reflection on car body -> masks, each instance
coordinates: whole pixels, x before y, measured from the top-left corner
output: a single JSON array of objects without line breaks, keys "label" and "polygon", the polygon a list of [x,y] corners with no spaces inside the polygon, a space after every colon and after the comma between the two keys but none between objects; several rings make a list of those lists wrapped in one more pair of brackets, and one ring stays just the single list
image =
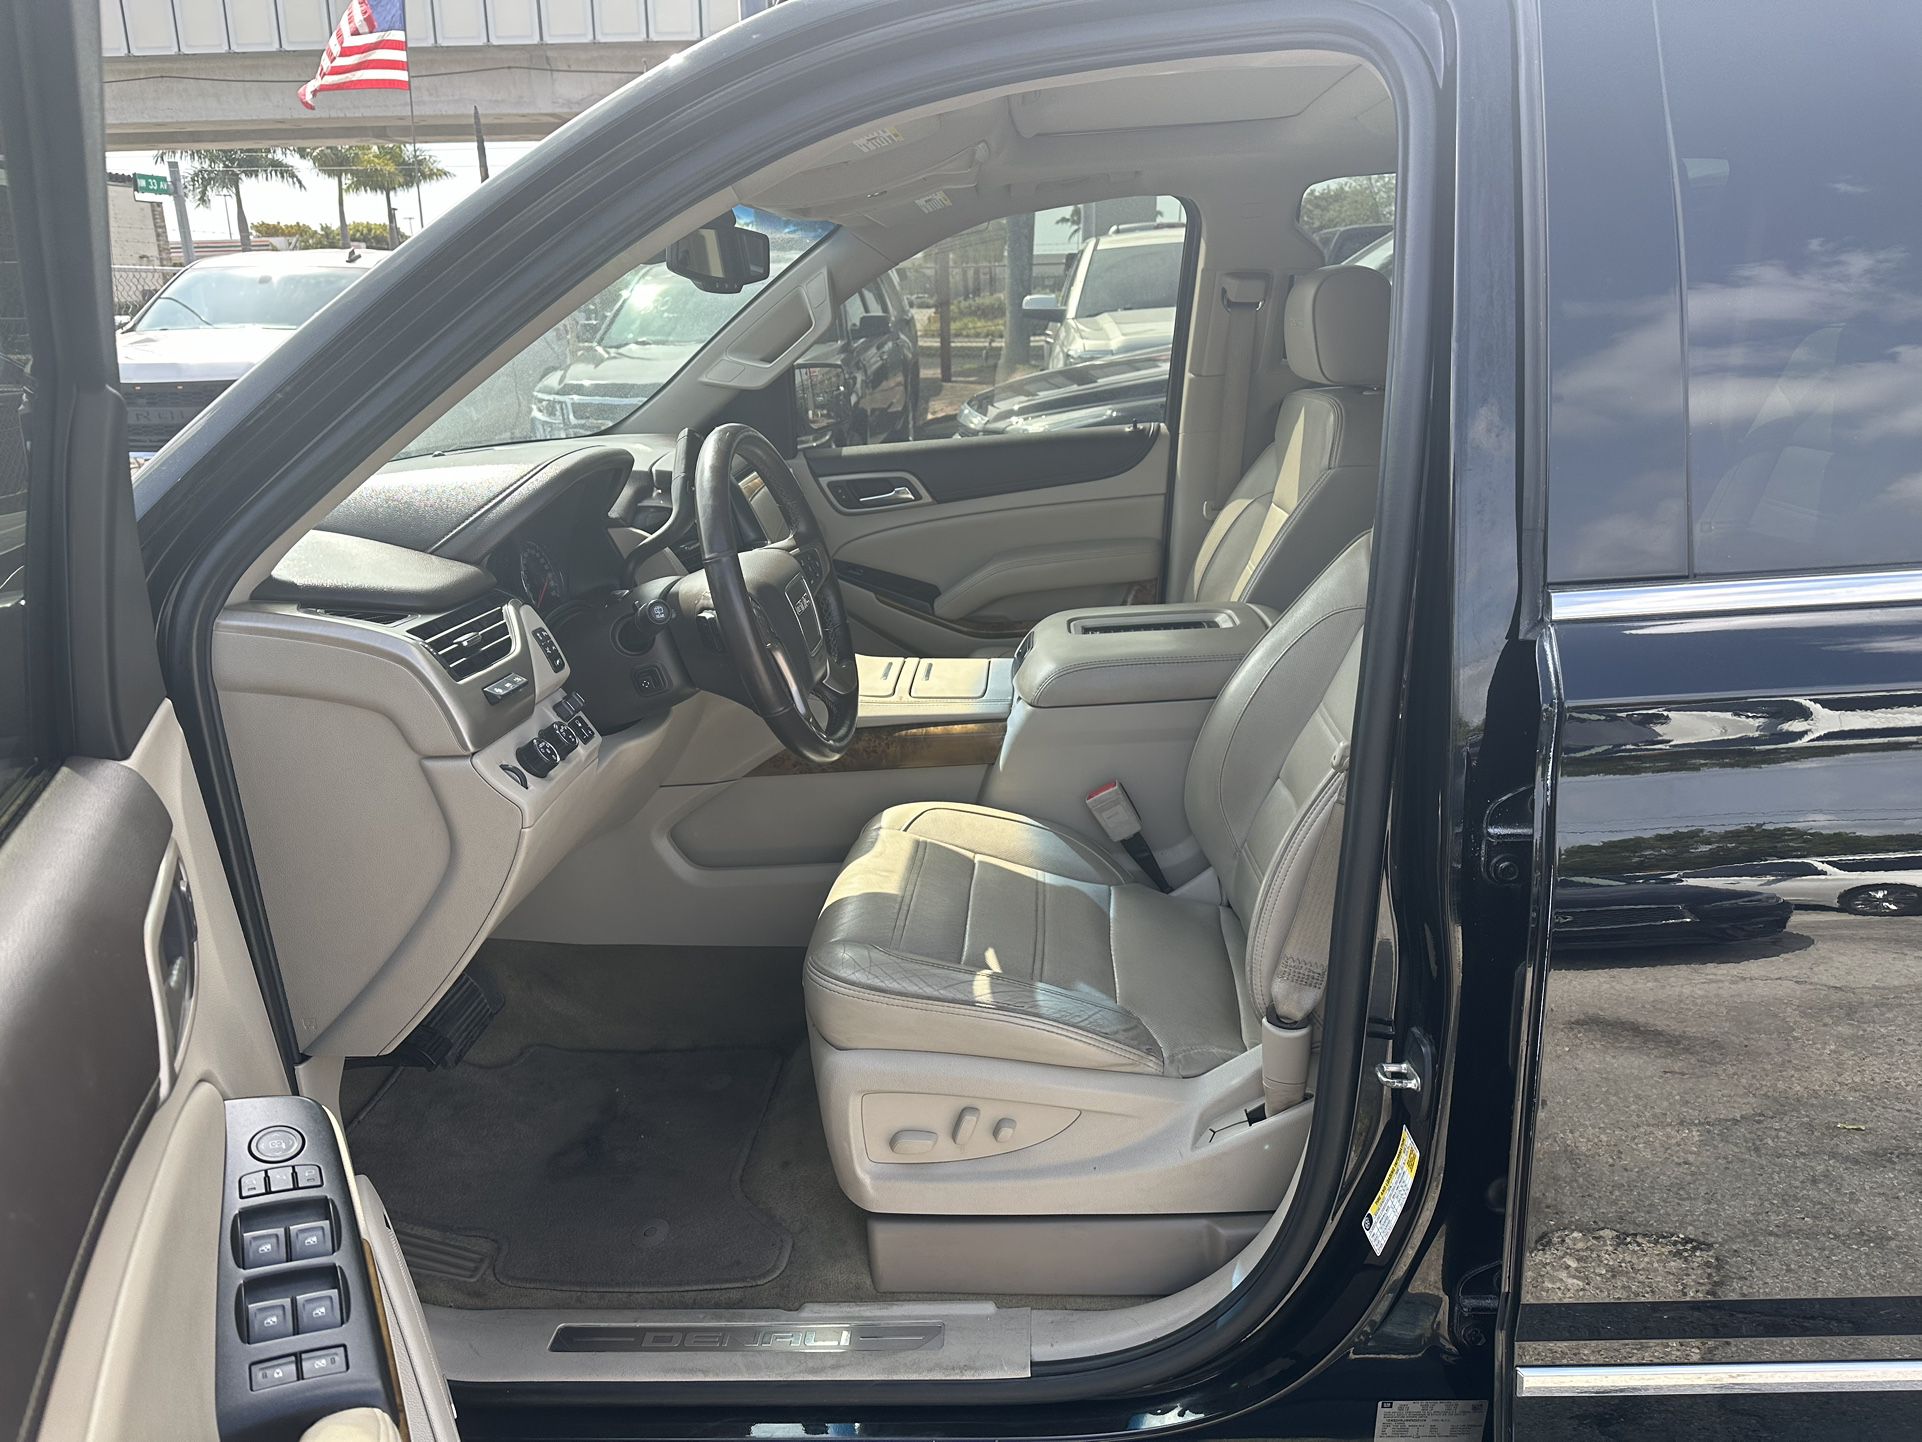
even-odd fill
[{"label": "reflection on car body", "polygon": [[1555,950],[1714,944],[1753,940],[1783,932],[1794,910],[1788,901],[1757,890],[1731,890],[1664,878],[1629,880],[1565,875],[1556,881],[1553,908]]},{"label": "reflection on car body", "polygon": [[1795,907],[1837,910],[1862,916],[1910,916],[1922,914],[1922,855],[1900,854],[1770,860],[1723,865],[1688,873],[1688,880],[1706,886],[1767,890]]}]

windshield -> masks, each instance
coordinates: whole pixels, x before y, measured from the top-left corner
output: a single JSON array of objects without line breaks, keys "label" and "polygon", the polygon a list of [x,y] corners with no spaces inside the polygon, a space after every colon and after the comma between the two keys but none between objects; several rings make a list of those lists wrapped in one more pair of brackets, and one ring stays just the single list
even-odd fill
[{"label": "windshield", "polygon": [[320,269],[233,267],[189,268],[160,293],[129,329],[140,332],[251,326],[290,330],[302,325],[366,271],[347,267]]},{"label": "windshield", "polygon": [[1118,311],[1172,308],[1176,306],[1182,250],[1182,235],[1173,232],[1168,240],[1145,245],[1115,246],[1097,244],[1090,257],[1073,316],[1082,319]]},{"label": "windshield", "polygon": [[769,235],[770,278],[732,295],[705,292],[655,259],[636,267],[567,316],[494,373],[400,453],[413,455],[535,440],[593,435],[620,425],[773,280],[834,229],[825,222],[797,221],[766,211],[736,207],[736,224]]}]

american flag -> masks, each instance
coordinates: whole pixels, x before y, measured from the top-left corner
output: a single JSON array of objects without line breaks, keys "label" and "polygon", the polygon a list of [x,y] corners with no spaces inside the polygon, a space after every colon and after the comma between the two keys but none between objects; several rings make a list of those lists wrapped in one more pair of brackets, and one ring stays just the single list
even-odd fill
[{"label": "american flag", "polygon": [[314,110],[313,94],[318,90],[349,89],[408,89],[409,76],[405,29],[405,0],[351,0],[326,46],[315,77],[298,90],[301,105]]}]

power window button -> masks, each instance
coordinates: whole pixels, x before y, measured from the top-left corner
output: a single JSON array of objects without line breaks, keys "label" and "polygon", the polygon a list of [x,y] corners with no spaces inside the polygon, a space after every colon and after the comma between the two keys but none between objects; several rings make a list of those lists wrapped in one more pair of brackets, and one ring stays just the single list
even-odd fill
[{"label": "power window button", "polygon": [[281,1229],[246,1233],[242,1239],[242,1265],[246,1268],[255,1268],[280,1264],[286,1260],[286,1234]]},{"label": "power window button", "polygon": [[281,1340],[292,1335],[294,1331],[291,1304],[286,1298],[253,1303],[247,1305],[247,1339],[249,1343],[261,1343]]},{"label": "power window button", "polygon": [[289,1254],[295,1260],[304,1260],[324,1257],[332,1254],[335,1249],[331,1223],[326,1221],[292,1225],[289,1229]]},{"label": "power window button", "polygon": [[297,1329],[302,1335],[338,1327],[341,1323],[339,1295],[335,1289],[301,1295],[296,1301]]}]

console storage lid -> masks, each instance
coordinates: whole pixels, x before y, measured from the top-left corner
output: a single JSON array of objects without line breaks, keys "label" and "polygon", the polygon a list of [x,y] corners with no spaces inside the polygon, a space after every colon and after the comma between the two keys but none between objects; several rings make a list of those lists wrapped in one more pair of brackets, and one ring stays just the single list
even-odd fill
[{"label": "console storage lid", "polygon": [[1213,698],[1272,622],[1273,612],[1247,603],[1220,605],[1180,604],[1073,610],[1053,614],[1039,623],[1018,655],[1014,686],[1029,707],[1048,708]]}]

